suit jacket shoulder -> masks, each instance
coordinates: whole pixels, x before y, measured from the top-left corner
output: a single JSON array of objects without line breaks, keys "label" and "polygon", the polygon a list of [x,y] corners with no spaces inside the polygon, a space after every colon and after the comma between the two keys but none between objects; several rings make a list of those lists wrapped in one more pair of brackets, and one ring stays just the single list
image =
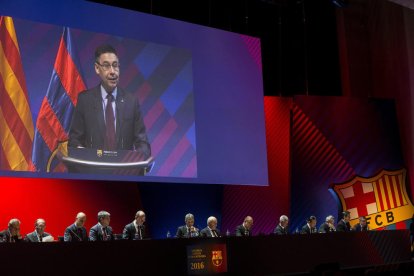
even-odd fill
[{"label": "suit jacket shoulder", "polygon": [[310,234],[311,232],[309,227],[306,223],[302,228],[300,233],[303,234]]},{"label": "suit jacket shoulder", "polygon": [[133,222],[126,225],[123,230],[122,237],[124,239],[132,240],[134,237],[136,231],[134,223]]},{"label": "suit jacket shoulder", "polygon": [[342,220],[340,220],[337,225],[337,231],[340,232],[346,232],[350,231],[350,227],[349,223],[346,223]]},{"label": "suit jacket shoulder", "polygon": [[[103,241],[104,239],[102,232],[102,228],[100,224],[98,223],[90,229],[90,232],[89,237],[91,241]],[[114,238],[111,226],[107,226],[106,229],[107,236],[108,240],[113,240]]]},{"label": "suit jacket shoulder", "polygon": [[[237,226],[235,230],[235,235],[238,236],[247,236],[246,233],[246,230],[244,226],[242,225],[244,224]],[[247,235],[250,236],[250,232],[249,230],[249,235]]]},{"label": "suit jacket shoulder", "polygon": [[287,228],[283,228],[279,223],[275,228],[274,230],[274,234],[279,235],[284,235],[288,234],[288,232]]},{"label": "suit jacket shoulder", "polygon": [[65,229],[64,237],[64,241],[67,242],[71,242],[69,241],[75,242],[84,241],[88,241],[88,237],[87,232],[85,227],[81,227],[81,234],[79,234],[79,229],[74,225],[76,224],[72,224]]},{"label": "suit jacket shoulder", "polygon": [[32,242],[37,242],[39,241],[37,235],[35,231],[33,232],[32,232],[26,235],[25,241]]},{"label": "suit jacket shoulder", "polygon": [[100,240],[100,230],[101,228],[99,224],[97,224],[90,228],[89,237],[91,242],[92,241],[96,241]]},{"label": "suit jacket shoulder", "polygon": [[211,232],[209,228],[207,227],[203,228],[200,232],[200,236],[203,237],[212,237],[211,234]]},{"label": "suit jacket shoulder", "polygon": [[176,237],[178,238],[182,238],[187,236],[188,234],[188,233],[186,225],[182,226],[180,226],[177,228]]}]

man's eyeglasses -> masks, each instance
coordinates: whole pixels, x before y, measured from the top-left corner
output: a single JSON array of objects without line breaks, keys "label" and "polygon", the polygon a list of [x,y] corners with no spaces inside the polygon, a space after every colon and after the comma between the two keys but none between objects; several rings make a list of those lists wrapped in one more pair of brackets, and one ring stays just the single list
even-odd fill
[{"label": "man's eyeglasses", "polygon": [[108,71],[112,68],[111,67],[116,71],[118,71],[120,66],[121,65],[117,62],[112,63],[112,65],[108,63],[104,62],[106,63],[101,64],[98,62],[96,62],[96,64],[102,67],[104,71]]}]

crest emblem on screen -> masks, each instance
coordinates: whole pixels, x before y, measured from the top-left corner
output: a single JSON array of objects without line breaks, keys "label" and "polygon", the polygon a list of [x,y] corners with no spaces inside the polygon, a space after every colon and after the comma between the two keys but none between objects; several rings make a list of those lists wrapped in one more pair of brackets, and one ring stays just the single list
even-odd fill
[{"label": "crest emblem on screen", "polygon": [[411,219],[414,212],[414,208],[408,196],[406,189],[406,170],[402,169],[394,171],[388,171],[384,169],[374,176],[366,178],[357,176],[342,184],[333,184],[332,189],[339,199],[343,211],[348,210],[351,216],[350,224],[354,225],[358,222],[358,218],[362,216],[366,217],[367,223],[370,229],[376,229],[381,228],[407,220]]},{"label": "crest emblem on screen", "polygon": [[220,266],[222,263],[223,259],[222,255],[222,251],[221,250],[219,251],[212,251],[212,262],[214,266]]},{"label": "crest emblem on screen", "polygon": [[99,150],[98,148],[97,153],[97,157],[102,157],[103,153],[103,150]]}]

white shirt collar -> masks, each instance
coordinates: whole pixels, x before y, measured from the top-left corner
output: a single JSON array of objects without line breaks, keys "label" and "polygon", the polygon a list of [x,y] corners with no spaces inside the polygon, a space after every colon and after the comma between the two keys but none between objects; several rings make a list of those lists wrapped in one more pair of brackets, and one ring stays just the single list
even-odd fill
[{"label": "white shirt collar", "polygon": [[[101,95],[103,100],[107,100],[106,99],[108,93],[102,85],[100,85],[101,91]],[[112,91],[112,95],[113,95],[115,100],[116,100],[117,94],[117,87],[116,86],[113,92]]]}]

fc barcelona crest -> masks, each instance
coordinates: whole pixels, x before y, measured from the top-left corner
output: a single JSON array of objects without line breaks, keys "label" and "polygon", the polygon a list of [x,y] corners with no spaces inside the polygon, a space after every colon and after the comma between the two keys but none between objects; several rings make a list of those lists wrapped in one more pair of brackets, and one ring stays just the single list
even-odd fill
[{"label": "fc barcelona crest", "polygon": [[222,263],[223,259],[222,255],[222,251],[221,250],[219,251],[212,251],[212,262],[214,266],[220,266]]},{"label": "fc barcelona crest", "polygon": [[382,228],[396,223],[411,219],[414,212],[414,208],[408,196],[406,189],[406,169],[402,169],[395,171],[382,170],[377,175],[367,178],[357,176],[345,183],[339,184],[333,184],[332,189],[338,197],[343,211],[348,210],[351,216],[350,224],[353,225],[357,223],[360,216],[365,216],[370,229]]},{"label": "fc barcelona crest", "polygon": [[97,157],[102,157],[103,155],[103,150],[99,150],[98,148],[97,153]]}]

